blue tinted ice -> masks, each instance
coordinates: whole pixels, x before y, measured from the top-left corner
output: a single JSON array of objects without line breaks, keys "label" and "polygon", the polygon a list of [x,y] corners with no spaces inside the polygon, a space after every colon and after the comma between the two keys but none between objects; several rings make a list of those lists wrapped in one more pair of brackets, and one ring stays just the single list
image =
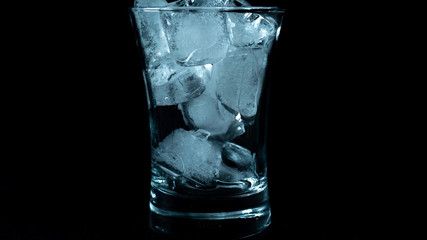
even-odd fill
[{"label": "blue tinted ice", "polygon": [[152,7],[165,6],[169,3],[165,0],[135,0],[134,2],[134,6],[137,7]]},{"label": "blue tinted ice", "polygon": [[226,142],[222,147],[222,151],[221,155],[222,159],[222,164],[220,164],[218,181],[225,184],[236,183],[246,180],[247,181],[257,181],[255,180],[257,177],[256,172],[255,155],[248,150],[236,144],[230,142]]},{"label": "blue tinted ice", "polygon": [[221,148],[208,140],[208,136],[204,132],[194,131],[187,131],[183,129],[176,129],[160,143],[158,148],[154,149],[152,153],[153,159],[156,163],[165,167],[176,174],[184,177],[192,181],[205,186],[215,185],[214,184],[219,175],[219,168],[221,164]]},{"label": "blue tinted ice", "polygon": [[167,41],[160,18],[160,14],[157,12],[151,12],[148,14],[140,9],[133,9],[135,16],[135,23],[140,34],[142,44],[144,47],[143,51],[145,56],[146,62],[148,68],[153,68],[157,67],[169,59],[170,59],[168,42]]},{"label": "blue tinted ice", "polygon": [[254,157],[255,157],[249,150],[238,145],[230,142],[228,142],[223,145],[222,153],[222,157],[223,161],[226,165],[230,167],[235,168],[241,171],[250,170],[254,171],[255,167],[255,162]]},{"label": "blue tinted ice", "polygon": [[151,86],[155,103],[152,104],[161,106],[168,105],[175,105],[189,100],[200,95],[205,90],[205,83],[209,77],[209,74],[206,74],[206,69],[202,66],[185,68],[177,64],[170,53],[169,45],[160,19],[160,14],[157,12],[151,12],[148,14],[139,9],[134,10],[136,18],[135,19],[138,31],[140,31],[141,41],[144,47],[143,51],[146,59],[146,69],[145,78]]},{"label": "blue tinted ice", "polygon": [[213,66],[212,72],[213,70],[212,78],[217,82],[216,91],[218,99],[225,105],[230,108],[239,113],[244,117],[253,117],[257,112],[258,103],[261,93],[265,70],[267,53],[262,49],[256,49],[236,48],[229,52],[227,56],[219,63]]},{"label": "blue tinted ice", "polygon": [[234,114],[225,109],[223,105],[219,102],[215,96],[211,96],[206,89],[205,93],[200,96],[180,105],[184,119],[187,125],[192,128],[205,130],[209,132],[211,136],[224,140],[230,140],[244,133],[245,129],[242,120],[238,114]]},{"label": "blue tinted ice", "polygon": [[185,6],[200,7],[198,6],[207,7],[224,7],[243,6],[250,6],[250,5],[247,1],[243,0],[180,0],[181,4],[179,5]]},{"label": "blue tinted ice", "polygon": [[218,7],[229,6],[231,1],[232,2],[234,1],[232,0],[187,0],[189,6],[195,6],[212,7]]},{"label": "blue tinted ice", "polygon": [[258,180],[255,162],[256,155],[244,147],[245,131],[251,133],[251,123],[258,111],[259,100],[262,90],[268,52],[276,35],[278,26],[274,19],[254,12],[225,11],[199,11],[192,9],[185,11],[175,11],[174,8],[144,10],[140,7],[178,7],[184,9],[190,7],[222,7],[251,6],[244,0],[136,0],[134,9],[136,25],[141,37],[145,62],[144,75],[152,102],[150,106],[172,106],[161,109],[166,111],[180,109],[183,119],[176,119],[181,125],[162,140],[152,151],[153,162],[167,175],[174,178],[182,178],[184,182],[195,184],[199,187],[237,187]]},{"label": "blue tinted ice", "polygon": [[162,12],[163,24],[171,53],[178,64],[185,66],[193,66],[217,63],[224,58],[230,44],[229,39],[229,34],[227,29],[225,13],[217,12],[204,12],[188,14],[187,12],[180,12],[167,11]]},{"label": "blue tinted ice", "polygon": [[[177,66],[174,72],[167,66],[163,66],[160,68],[150,76],[152,80],[151,84],[153,95],[155,101],[154,106],[161,106],[174,105],[186,102],[201,95],[205,91],[206,85],[205,87],[206,82],[209,78],[209,73],[203,66],[199,67],[184,68]],[[157,73],[160,76],[156,76]]]},{"label": "blue tinted ice", "polygon": [[230,27],[230,34],[231,40],[233,45],[239,47],[264,47],[269,48],[276,35],[277,25],[276,21],[270,17],[264,16],[260,14],[254,13],[227,13],[228,19],[228,23]]},{"label": "blue tinted ice", "polygon": [[250,181],[257,178],[255,166],[254,155],[248,150],[236,144],[228,142],[220,146],[219,142],[209,140],[209,134],[203,130],[197,131],[180,129],[176,129],[161,142],[157,148],[153,149],[152,154],[153,161],[161,167],[163,171],[172,176],[177,177],[181,176],[202,187],[212,187],[218,184],[225,184],[231,187],[241,187],[239,181]]}]

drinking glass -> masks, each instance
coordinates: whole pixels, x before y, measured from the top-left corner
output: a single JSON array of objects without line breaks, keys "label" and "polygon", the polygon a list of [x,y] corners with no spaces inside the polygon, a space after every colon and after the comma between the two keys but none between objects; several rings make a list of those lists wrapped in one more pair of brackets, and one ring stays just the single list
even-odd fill
[{"label": "drinking glass", "polygon": [[238,237],[250,236],[264,230],[270,223],[271,214],[268,191],[266,155],[266,116],[268,103],[270,60],[279,36],[284,10],[273,7],[137,7],[129,9],[141,59],[148,105],[151,146],[151,172],[150,227],[158,232],[180,236],[192,236],[196,235]]}]

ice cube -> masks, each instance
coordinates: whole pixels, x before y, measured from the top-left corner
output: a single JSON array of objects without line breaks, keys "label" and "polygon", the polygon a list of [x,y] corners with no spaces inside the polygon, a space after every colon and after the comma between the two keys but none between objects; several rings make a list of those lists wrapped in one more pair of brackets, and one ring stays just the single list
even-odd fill
[{"label": "ice cube", "polygon": [[225,7],[244,6],[250,6],[250,5],[247,1],[243,0],[181,0],[181,2],[185,2],[184,6],[194,6],[213,7]]},{"label": "ice cube", "polygon": [[[141,9],[133,9],[135,17],[135,23],[139,32],[140,39],[142,44],[146,67],[145,78],[148,83],[152,88],[153,96],[155,101],[154,105],[171,105],[182,102],[187,100],[187,95],[191,98],[200,94],[204,91],[203,79],[198,78],[200,70],[195,68],[185,70],[175,62],[170,54],[169,47],[158,12],[147,12]],[[134,5],[150,4],[146,1],[138,1]],[[179,86],[180,82],[184,85]],[[184,91],[176,91],[181,89]]]},{"label": "ice cube", "polygon": [[177,69],[171,70],[166,64],[154,70],[150,69],[147,71],[149,75],[148,78],[150,79],[153,96],[155,102],[153,106],[158,106],[173,105],[186,102],[202,94],[205,90],[206,81],[209,81],[210,75],[207,69],[203,66],[186,68],[177,66]]},{"label": "ice cube", "polygon": [[165,6],[169,3],[165,0],[135,0],[134,2],[134,6],[137,7],[154,7]]},{"label": "ice cube", "polygon": [[221,139],[222,140],[230,140],[244,133],[245,131],[244,125],[239,115],[237,114],[233,114],[224,108],[224,106],[218,101],[216,97],[211,96],[206,89],[205,93],[200,96],[180,105],[180,108],[183,114],[185,122],[190,128],[201,129],[208,131],[212,137]]},{"label": "ice cube", "polygon": [[195,6],[212,7],[219,7],[230,6],[233,1],[234,0],[185,0],[189,3],[186,5],[191,6]]},{"label": "ice cube", "polygon": [[160,142],[158,147],[153,149],[152,154],[153,161],[167,169],[175,174],[180,174],[184,177],[202,186],[208,187],[214,185],[219,173],[219,168],[221,164],[221,147],[208,140],[208,135],[202,131],[187,131],[183,129],[176,129],[161,142]]},{"label": "ice cube", "polygon": [[256,47],[254,48],[264,47],[269,48],[275,37],[278,26],[276,22],[273,18],[256,13],[228,13],[228,22],[230,29],[230,35],[231,41],[234,46],[241,47]]},{"label": "ice cube", "polygon": [[226,18],[224,13],[216,12],[191,12],[187,11],[183,12],[178,12],[166,11],[161,14],[166,35],[171,53],[177,62],[184,66],[194,66],[217,63],[225,57],[229,46],[229,36],[226,23]]},{"label": "ice cube", "polygon": [[255,161],[254,160],[254,156],[251,152],[251,151],[236,144],[229,142],[228,142],[223,145],[222,154],[221,152],[222,159],[225,164],[230,167],[235,168],[241,171],[249,170],[253,170]]},{"label": "ice cube", "polygon": [[[135,24],[138,30],[144,54],[146,66],[148,68],[155,68],[159,67],[161,63],[167,62],[171,58],[170,53],[168,42],[166,38],[160,18],[160,14],[157,12],[146,12],[141,9],[135,8],[131,10],[134,12],[135,20]],[[142,4],[142,2],[140,3],[135,2],[135,4]]]},{"label": "ice cube", "polygon": [[258,103],[262,89],[263,81],[264,77],[267,54],[263,49],[256,49],[236,48],[232,51],[230,50],[227,56],[219,63],[213,66],[212,71],[212,79],[216,81],[216,92],[219,100],[228,107],[239,113],[244,117],[253,117],[257,112]]},{"label": "ice cube", "polygon": [[219,169],[219,174],[218,181],[225,183],[237,182],[242,181],[250,179],[248,178],[256,179],[255,155],[250,152],[249,150],[231,142],[228,142],[223,145],[221,156],[223,161]]}]

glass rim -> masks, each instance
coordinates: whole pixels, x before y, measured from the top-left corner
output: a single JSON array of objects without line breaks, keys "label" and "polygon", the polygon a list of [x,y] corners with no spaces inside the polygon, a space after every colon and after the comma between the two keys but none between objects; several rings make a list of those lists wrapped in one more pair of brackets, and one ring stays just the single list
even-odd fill
[{"label": "glass rim", "polygon": [[263,12],[284,13],[286,9],[282,9],[278,7],[251,6],[229,7],[178,7],[164,6],[162,7],[130,7],[130,9],[135,10],[139,10],[145,12],[161,12],[165,11],[166,12],[170,11],[175,12],[183,12],[187,11],[196,12],[200,11],[201,12],[211,11],[220,12]]}]

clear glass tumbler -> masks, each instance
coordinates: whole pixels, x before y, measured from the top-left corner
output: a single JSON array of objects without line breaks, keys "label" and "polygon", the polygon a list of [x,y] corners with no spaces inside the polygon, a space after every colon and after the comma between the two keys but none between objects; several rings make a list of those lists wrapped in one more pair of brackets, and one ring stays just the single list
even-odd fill
[{"label": "clear glass tumbler", "polygon": [[138,7],[129,9],[136,35],[142,63],[147,96],[151,139],[151,172],[150,227],[159,232],[181,236],[200,234],[212,236],[243,237],[262,232],[270,223],[270,207],[268,193],[266,157],[266,117],[269,81],[267,75],[271,53],[279,35],[284,11],[274,7]]}]

